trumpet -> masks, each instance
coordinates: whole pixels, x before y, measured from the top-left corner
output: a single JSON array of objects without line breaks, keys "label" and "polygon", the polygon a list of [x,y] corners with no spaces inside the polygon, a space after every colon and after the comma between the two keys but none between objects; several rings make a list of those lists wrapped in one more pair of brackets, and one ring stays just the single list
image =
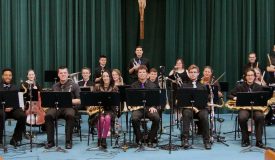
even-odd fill
[{"label": "trumpet", "polygon": [[138,68],[140,66],[140,62],[139,64],[135,59],[134,57],[133,60],[133,66],[134,68]]},{"label": "trumpet", "polygon": [[183,84],[182,78],[179,76],[179,74],[174,71],[174,77],[178,86],[181,87]]},{"label": "trumpet", "polygon": [[82,72],[77,72],[69,74],[69,77],[73,82],[78,83],[79,79],[78,76],[80,75],[78,74]]}]

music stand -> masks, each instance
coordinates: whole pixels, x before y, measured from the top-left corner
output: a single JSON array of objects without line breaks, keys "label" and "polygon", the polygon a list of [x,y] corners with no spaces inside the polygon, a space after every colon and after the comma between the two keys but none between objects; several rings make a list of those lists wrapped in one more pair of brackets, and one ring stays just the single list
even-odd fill
[{"label": "music stand", "polygon": [[[251,119],[253,119],[254,115],[254,111],[253,107],[256,106],[267,106],[268,95],[269,93],[265,91],[259,91],[255,92],[237,92],[237,99],[236,104],[237,106],[241,106],[244,108],[248,108],[246,109],[251,110]],[[242,150],[241,152],[246,152],[253,151],[253,147],[254,147],[252,143],[253,143],[253,134],[251,133],[250,147],[249,145],[248,148]],[[251,129],[253,132],[253,125],[251,122]],[[256,148],[254,149],[258,149],[260,148]]]},{"label": "music stand", "polygon": [[58,146],[58,131],[57,112],[59,109],[60,108],[71,108],[72,106],[72,97],[71,92],[59,92],[53,91],[55,92],[42,92],[40,93],[41,97],[41,104],[43,107],[50,108],[54,108],[55,110],[55,130],[56,136],[55,134],[56,140],[55,138],[56,144],[55,142],[56,146],[55,151],[60,152],[68,152],[65,150]]},{"label": "music stand", "polygon": [[[126,90],[126,101],[128,106],[143,106],[143,119],[145,119],[145,111],[146,107],[156,106],[160,106],[165,105],[166,102],[165,97],[165,90],[163,89],[139,89],[129,88],[127,89]],[[151,151],[155,151],[152,149],[146,149],[144,146],[144,142],[142,142],[138,149],[135,151],[144,151],[146,150]],[[145,139],[145,134],[143,131],[143,139]]]},{"label": "music stand", "polygon": [[[126,135],[128,132],[128,125],[129,117],[128,119],[129,114],[128,109],[125,116],[126,122],[125,120],[126,126],[126,131],[123,131],[124,138],[123,139],[123,146],[118,146],[118,140],[119,136],[117,136],[115,147],[112,148],[122,148],[125,153],[128,148],[129,148],[127,143],[126,142]],[[122,111],[124,107],[124,103],[126,102],[126,89],[132,87],[129,85],[120,85],[118,86],[120,98],[120,112],[122,115]],[[123,124],[122,121],[122,116],[121,119],[121,125]],[[123,129],[123,126],[120,127]]]},{"label": "music stand", "polygon": [[[120,102],[119,99],[120,101],[119,93],[117,92],[80,92],[80,94],[81,104],[85,106],[99,106],[99,108],[103,107],[104,109],[104,106],[119,106]],[[99,147],[92,148],[88,148],[87,151],[95,151],[100,150],[106,152],[107,152],[107,150],[101,147],[101,141]],[[99,126],[101,126],[100,121],[101,110],[99,109],[99,114],[98,118]],[[89,137],[88,139],[88,146],[89,144]]]},{"label": "music stand", "polygon": [[[2,108],[3,120],[3,137],[0,138],[3,140],[3,149],[4,153],[7,153],[8,149],[7,151],[6,142],[6,136],[5,119],[5,109],[7,105],[10,108],[16,109],[17,108],[20,106],[19,103],[18,91],[0,91],[0,100],[1,104],[0,108]],[[16,149],[16,146],[15,147]]]},{"label": "music stand", "polygon": [[[202,108],[206,108],[207,106],[208,98],[208,94],[206,89],[202,89],[187,87],[183,88],[178,89],[176,94],[178,102],[178,106],[182,106],[183,109],[191,106],[191,109],[193,113],[194,111],[194,107]],[[191,146],[189,146],[189,148],[194,149],[193,145],[194,143],[194,123],[193,125],[194,114],[192,113],[191,120],[191,124],[192,140]]]}]

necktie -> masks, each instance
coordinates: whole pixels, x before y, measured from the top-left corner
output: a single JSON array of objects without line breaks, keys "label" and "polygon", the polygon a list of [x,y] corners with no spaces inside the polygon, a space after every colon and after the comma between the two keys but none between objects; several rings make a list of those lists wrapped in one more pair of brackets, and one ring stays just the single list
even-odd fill
[{"label": "necktie", "polygon": [[141,88],[144,89],[145,88],[144,83],[141,83]]},{"label": "necktie", "polygon": [[86,87],[87,85],[87,81],[85,81],[83,86]]},{"label": "necktie", "polygon": [[141,60],[139,59],[138,58],[138,63],[141,64]]}]

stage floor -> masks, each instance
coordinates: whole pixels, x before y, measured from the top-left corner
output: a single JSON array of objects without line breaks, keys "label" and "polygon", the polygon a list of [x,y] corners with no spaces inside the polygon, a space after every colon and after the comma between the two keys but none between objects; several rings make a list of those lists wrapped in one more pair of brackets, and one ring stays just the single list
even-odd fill
[{"label": "stage floor", "polygon": [[[207,159],[216,160],[246,160],[250,159],[256,160],[260,160],[264,159],[264,152],[256,149],[252,152],[247,152],[243,153],[241,152],[244,148],[240,147],[241,139],[234,140],[234,133],[222,134],[222,136],[225,136],[226,142],[229,146],[228,147],[223,144],[215,141],[211,150],[204,150],[203,144],[201,136],[195,136],[194,141],[194,145],[197,149],[184,150],[180,148],[176,151],[172,151],[170,155],[168,150],[157,149],[156,151],[148,151],[136,152],[135,148],[128,149],[125,153],[120,149],[111,149],[110,142],[110,138],[107,139],[108,147],[107,152],[97,151],[87,151],[87,149],[96,146],[97,141],[96,136],[94,142],[90,137],[90,146],[87,146],[87,135],[88,131],[87,116],[82,116],[83,121],[81,125],[82,127],[82,143],[76,133],[73,139],[73,148],[69,150],[65,153],[55,152],[51,150],[46,150],[42,147],[33,146],[32,152],[30,152],[30,145],[25,145],[13,150],[12,146],[8,145],[8,152],[4,154],[2,148],[0,151],[0,155],[6,160],[15,160],[19,159],[22,160],[26,159],[31,160],[84,160],[102,159],[127,160],[153,160],[151,159],[165,160],[169,159],[174,160],[190,159],[195,160],[203,160]],[[222,133],[234,130],[234,125],[235,115],[233,115],[233,120],[231,120],[231,114],[223,114],[219,117],[226,119],[222,124]],[[267,134],[267,146],[275,148],[275,126],[266,126]],[[64,122],[62,119],[59,123],[59,146],[64,148],[65,135],[64,134]],[[44,133],[35,135],[34,143],[46,143],[46,134]],[[13,120],[10,126],[6,121],[7,137],[7,142],[9,142],[15,123]],[[168,144],[168,136],[163,134],[160,140],[160,144]],[[169,121],[169,114],[164,114],[163,116],[164,126],[168,125]],[[173,136],[172,143],[175,144],[180,144],[179,138]],[[175,126],[172,135],[179,136],[179,130]],[[123,136],[121,133],[120,144],[123,144]],[[169,129],[165,127],[164,132],[169,134]],[[125,126],[124,117],[122,115],[123,127]],[[28,143],[28,140],[24,139],[22,143]],[[34,128],[34,132],[38,132],[38,128]]]}]

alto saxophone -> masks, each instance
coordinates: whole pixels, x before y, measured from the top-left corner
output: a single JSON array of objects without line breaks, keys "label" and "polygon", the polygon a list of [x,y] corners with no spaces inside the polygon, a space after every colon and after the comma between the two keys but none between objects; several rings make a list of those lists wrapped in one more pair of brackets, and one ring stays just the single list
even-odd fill
[{"label": "alto saxophone", "polygon": [[102,106],[91,106],[87,107],[87,110],[86,110],[89,116],[91,116],[95,114],[100,112],[103,113],[104,113],[104,110]]}]

